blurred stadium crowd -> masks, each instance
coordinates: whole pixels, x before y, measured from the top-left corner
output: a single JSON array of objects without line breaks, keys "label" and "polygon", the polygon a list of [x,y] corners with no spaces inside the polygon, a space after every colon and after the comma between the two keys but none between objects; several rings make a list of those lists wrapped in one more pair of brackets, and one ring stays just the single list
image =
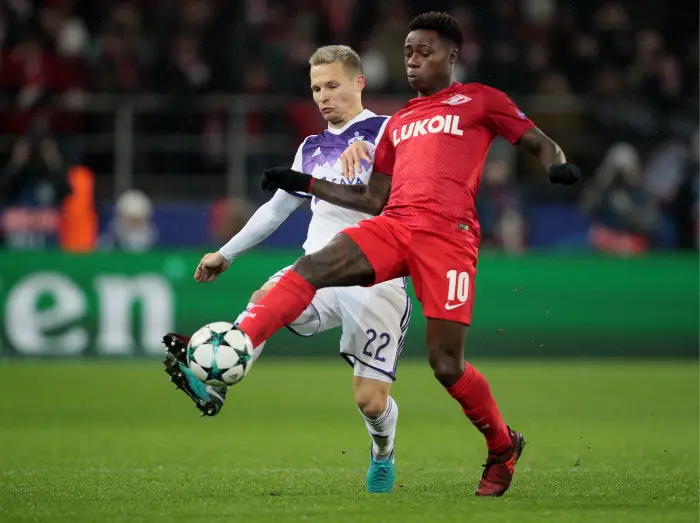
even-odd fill
[{"label": "blurred stadium crowd", "polygon": [[[156,209],[174,199],[187,200],[198,180],[216,180],[199,199],[218,200],[224,194],[230,114],[227,109],[231,96],[256,94],[276,99],[273,110],[252,106],[243,116],[247,136],[285,135],[282,151],[262,147],[245,162],[250,191],[207,207],[212,238],[204,240],[216,243],[237,230],[251,212],[249,202],[260,198],[253,184],[261,167],[289,160],[315,108],[308,106],[308,57],[319,44],[348,43],[361,53],[368,82],[367,106],[373,109],[372,98],[399,108],[411,94],[405,78],[401,49],[410,17],[427,10],[448,10],[459,20],[466,38],[455,73],[461,82],[480,81],[508,92],[589,176],[585,184],[570,191],[551,191],[539,169],[499,142],[494,145],[486,167],[478,204],[486,244],[518,254],[531,246],[588,248],[631,255],[657,248],[698,249],[698,76],[698,6],[696,1],[618,0],[231,0],[7,0],[0,5],[0,150],[4,167],[0,176],[0,203],[4,208],[2,224],[8,246],[34,245],[16,237],[28,221],[42,231],[62,226],[60,245],[78,250],[99,235],[101,245],[141,251],[163,242],[165,227],[178,223],[172,209],[164,211],[170,221],[158,222]],[[136,151],[128,161],[138,189],[115,195],[109,188],[120,161],[110,143],[100,154],[84,146],[84,138],[116,134],[115,115],[122,100],[138,95],[162,101],[157,111],[134,118],[131,131],[138,135],[187,136],[195,145],[186,150]],[[27,218],[27,209],[60,208],[60,215]],[[186,176],[179,194],[166,191],[175,174]],[[191,110],[194,100],[209,94],[204,110]],[[140,184],[139,172],[157,175]],[[554,230],[563,223],[579,224],[571,229]],[[100,111],[87,110],[100,100]]]}]

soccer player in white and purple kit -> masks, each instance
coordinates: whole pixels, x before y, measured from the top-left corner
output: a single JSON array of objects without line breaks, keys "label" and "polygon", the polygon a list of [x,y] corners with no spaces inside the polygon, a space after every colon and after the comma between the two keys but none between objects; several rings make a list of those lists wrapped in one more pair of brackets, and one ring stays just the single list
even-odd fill
[{"label": "soccer player in white and purple kit", "polygon": [[[405,277],[370,287],[323,288],[316,295],[310,305],[288,328],[301,336],[309,336],[336,327],[341,326],[340,354],[354,367],[354,396],[372,440],[367,486],[369,492],[391,492],[395,480],[393,448],[399,408],[389,393],[410,318],[411,303],[407,295]],[[361,94],[365,84],[359,56],[351,48],[344,46],[329,46],[318,49],[310,59],[310,75],[313,97],[329,126],[320,134],[307,137],[299,147],[292,168],[337,184],[366,184],[371,173],[371,157],[354,179],[342,176],[341,154],[355,141],[378,143],[388,119],[362,108]],[[261,242],[311,195],[278,190],[267,203],[260,207],[242,230],[217,252],[205,255],[194,277],[199,281],[214,281],[230,264],[232,260]],[[372,216],[314,199],[311,203],[313,214],[304,248],[307,254],[320,250],[339,232]],[[180,379],[175,381],[195,402],[205,414],[215,415],[222,407],[225,389],[208,389],[195,379],[183,363],[168,374],[177,373]],[[251,298],[251,302],[236,322],[242,321],[252,307],[287,272],[286,267],[276,274]],[[186,338],[170,335],[165,341],[171,346],[186,342]],[[255,347],[255,358],[259,356],[264,344]]]}]

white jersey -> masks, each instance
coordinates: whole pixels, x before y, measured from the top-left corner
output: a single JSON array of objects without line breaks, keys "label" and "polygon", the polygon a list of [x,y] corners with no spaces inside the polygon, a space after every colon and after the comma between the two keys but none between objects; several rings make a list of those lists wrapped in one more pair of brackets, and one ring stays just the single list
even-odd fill
[{"label": "white jersey", "polygon": [[[411,317],[411,302],[406,292],[406,278],[400,278],[369,287],[320,288],[307,309],[286,327],[304,337],[342,325],[340,353],[353,367],[356,376],[390,382],[395,378],[397,365]],[[388,119],[365,110],[341,129],[327,129],[323,133],[307,137],[299,147],[292,168],[338,184],[367,184],[373,167],[368,164],[353,180],[343,177],[340,158],[350,143],[361,140],[377,145]],[[226,259],[231,260],[259,243],[277,229],[281,223],[311,195],[303,193],[289,193],[279,189],[268,202],[259,208],[243,229],[219,251]],[[313,198],[311,205],[313,214],[304,246],[306,254],[322,249],[338,233],[371,216],[350,210]],[[269,280],[277,282],[288,269],[284,268]]]},{"label": "white jersey", "polygon": [[[313,215],[309,227],[306,241],[303,246],[307,254],[323,248],[338,232],[372,216],[360,212],[342,208],[324,201],[318,200],[305,193],[289,193],[279,189],[270,200],[259,208],[242,230],[219,250],[226,259],[231,260],[261,242],[279,227],[284,220],[308,198],[312,198],[311,206]],[[367,164],[354,180],[343,177],[340,157],[350,144],[359,140],[366,141],[376,146],[388,121],[388,116],[379,116],[368,110],[364,110],[341,129],[326,129],[323,133],[307,137],[298,148],[292,169],[312,175],[316,178],[342,184],[366,184],[371,174],[372,166]]]},{"label": "white jersey", "polygon": [[[362,171],[353,179],[344,177],[340,157],[350,144],[361,140],[377,145],[389,117],[379,116],[368,110],[364,110],[341,129],[328,128],[323,133],[307,137],[298,149],[293,165],[294,170],[310,174],[316,178],[342,184],[367,184],[373,165],[365,165]],[[301,197],[311,198],[312,219],[309,226],[307,238],[303,246],[307,254],[321,249],[337,234],[344,229],[372,216],[367,214],[343,208],[303,193],[295,193]]]}]

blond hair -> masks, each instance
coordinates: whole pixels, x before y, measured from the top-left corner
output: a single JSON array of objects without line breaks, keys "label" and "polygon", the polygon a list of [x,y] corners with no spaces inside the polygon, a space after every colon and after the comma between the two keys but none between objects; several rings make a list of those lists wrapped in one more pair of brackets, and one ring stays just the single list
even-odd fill
[{"label": "blond hair", "polygon": [[343,45],[329,45],[318,48],[309,59],[310,66],[314,66],[341,62],[347,69],[362,75],[362,64],[360,56],[351,47]]}]

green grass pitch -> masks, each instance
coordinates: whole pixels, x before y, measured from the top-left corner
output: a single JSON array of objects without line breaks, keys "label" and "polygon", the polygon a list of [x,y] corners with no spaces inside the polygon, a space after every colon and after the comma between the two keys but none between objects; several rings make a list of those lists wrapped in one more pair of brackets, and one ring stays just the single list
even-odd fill
[{"label": "green grass pitch", "polygon": [[157,361],[97,363],[29,363],[3,361],[0,367],[0,522],[288,522],[368,523],[385,522],[561,522],[698,522],[698,362],[475,362],[489,379],[507,421],[524,433],[528,442],[511,490],[501,499],[478,499],[472,495],[486,454],[480,434],[464,419],[459,408],[433,379],[425,361],[403,361],[393,393],[400,408],[397,448],[397,485],[392,495],[367,495],[363,489],[370,441],[352,399],[350,369],[340,359],[317,362],[262,359],[245,382],[231,389],[227,405],[217,418],[201,419],[183,394],[174,390]]}]

